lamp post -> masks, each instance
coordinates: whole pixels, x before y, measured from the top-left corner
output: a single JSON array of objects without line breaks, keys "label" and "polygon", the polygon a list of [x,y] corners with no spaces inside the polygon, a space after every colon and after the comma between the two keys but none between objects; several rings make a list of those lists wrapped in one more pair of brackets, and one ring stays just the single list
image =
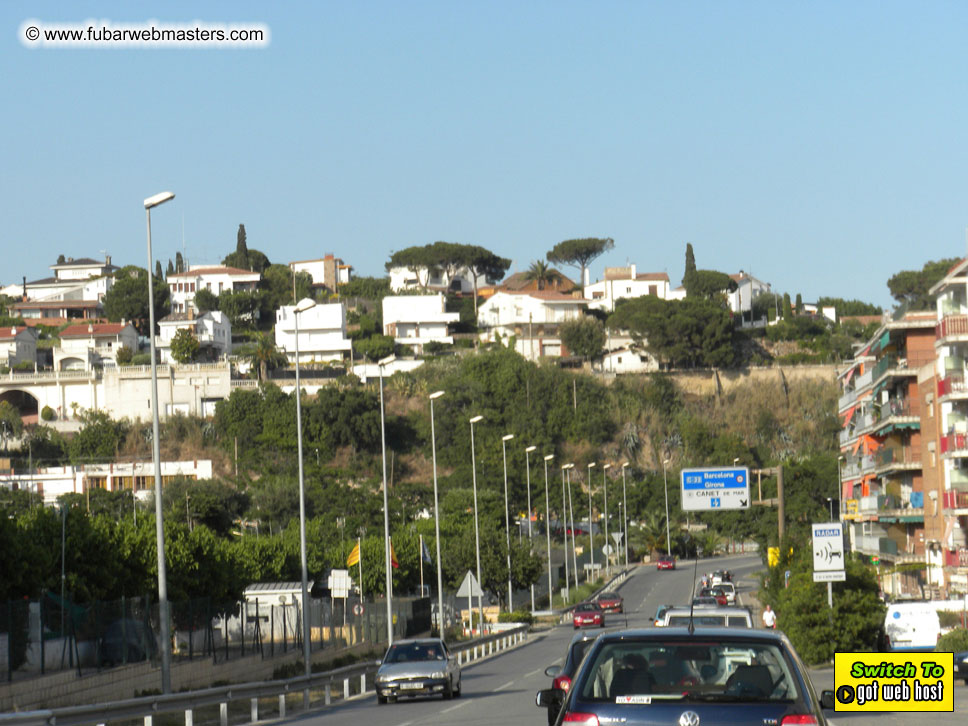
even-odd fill
[{"label": "lamp post", "polygon": [[829,510],[829,521],[833,522],[832,503],[833,499],[830,497],[826,497],[826,500],[828,504]]},{"label": "lamp post", "polygon": [[565,565],[565,601],[567,602],[570,596],[569,579],[569,568],[567,548],[568,537],[567,528],[567,518],[566,499],[565,476],[567,465],[561,465],[561,472],[562,498],[562,507],[560,519],[562,523],[563,546]]},{"label": "lamp post", "polygon": [[670,460],[664,458],[663,463],[664,489],[665,489],[665,509],[666,519],[667,541],[667,554],[671,555],[671,542],[669,518],[668,499],[667,470],[667,466]]},{"label": "lamp post", "polygon": [[846,458],[842,455],[838,457],[838,518],[840,521],[844,521],[843,510],[843,467],[842,463]]},{"label": "lamp post", "polygon": [[[572,497],[570,482],[570,473],[574,466],[572,462],[563,467],[566,473],[568,496],[568,507],[572,542],[573,576],[576,589],[579,587],[578,579],[577,558],[575,544],[575,527],[573,514]],[[567,560],[567,549],[566,551],[566,562]]]},{"label": "lamp post", "polygon": [[381,443],[382,455],[384,528],[385,542],[385,557],[387,613],[387,632],[388,646],[393,644],[392,597],[392,585],[391,562],[388,505],[388,495],[386,449],[384,400],[383,387],[383,381],[384,367],[395,360],[395,356],[391,355],[378,362],[380,382]]},{"label": "lamp post", "polygon": [[[527,506],[528,510],[527,517],[529,540],[529,554],[531,553],[533,545],[532,536],[533,535],[532,526],[531,486],[530,483],[530,462],[529,457],[531,452],[535,451],[537,447],[532,445],[525,448],[526,458],[527,486]],[[531,603],[531,608],[532,614],[535,610],[534,591],[533,582],[530,587]]]},{"label": "lamp post", "polygon": [[[301,587],[304,663],[306,677],[311,676],[311,647],[309,621],[308,574],[306,538],[306,516],[301,413],[301,408],[298,327],[299,315],[315,307],[316,302],[306,297],[293,307],[293,313],[295,340],[295,385],[296,407],[299,502],[300,528]],[[304,700],[308,703],[308,689],[304,694]]]},{"label": "lamp post", "polygon": [[628,558],[628,522],[627,499],[626,474],[626,470],[629,466],[629,462],[624,462],[622,465],[623,491],[623,515],[622,519],[623,533],[623,541],[625,566],[627,569],[629,565]]},{"label": "lamp post", "polygon": [[471,437],[472,471],[474,513],[476,568],[478,583],[480,589],[478,599],[480,620],[479,624],[482,632],[484,623],[483,602],[482,598],[483,588],[481,576],[480,553],[479,533],[478,510],[476,476],[476,465],[474,435],[474,424],[479,422],[484,419],[482,415],[476,415],[469,420]]},{"label": "lamp post", "polygon": [[589,541],[590,563],[591,568],[589,574],[590,579],[594,574],[594,552],[593,535],[592,512],[592,470],[595,466],[595,462],[592,462],[587,465],[588,471],[588,477],[587,481],[588,489],[589,511]]},{"label": "lamp post", "polygon": [[509,505],[507,470],[506,443],[514,438],[514,434],[508,434],[502,437],[502,448],[504,475],[504,487],[506,526],[507,559],[508,577],[508,613],[513,612],[512,595],[512,578],[510,544]]},{"label": "lamp post", "polygon": [[155,339],[155,318],[153,296],[153,261],[151,237],[151,209],[174,198],[174,192],[162,192],[144,200],[147,226],[149,337],[151,364],[152,452],[154,471],[156,527],[157,568],[159,607],[162,693],[167,694],[171,692],[171,645],[169,604],[167,594],[166,567],[164,539],[162,496],[162,485],[160,459],[157,365]]},{"label": "lamp post", "polygon": [[607,471],[612,465],[608,463],[603,463],[603,486],[604,508],[604,524],[605,544],[603,553],[605,557],[606,578],[610,577],[610,564],[609,545],[608,518],[607,493]]},{"label": "lamp post", "polygon": [[429,395],[430,402],[432,447],[434,498],[435,532],[436,542],[436,560],[438,595],[438,627],[440,639],[444,640],[444,616],[442,594],[442,577],[439,524],[438,488],[437,479],[436,453],[435,436],[434,407],[434,401],[444,395],[444,391],[440,390]]},{"label": "lamp post", "polygon": [[551,565],[550,525],[550,507],[548,477],[548,462],[554,458],[554,454],[544,455],[545,494],[546,506],[546,533],[547,549],[548,571],[549,605],[549,610],[553,609],[553,589]]}]

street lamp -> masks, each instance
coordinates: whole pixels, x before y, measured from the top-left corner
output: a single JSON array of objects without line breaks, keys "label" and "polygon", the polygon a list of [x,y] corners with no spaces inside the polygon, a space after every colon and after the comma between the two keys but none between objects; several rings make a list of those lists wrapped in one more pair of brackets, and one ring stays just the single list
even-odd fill
[{"label": "street lamp", "polygon": [[[306,537],[306,516],[302,435],[299,354],[299,330],[298,325],[299,315],[315,307],[316,302],[306,297],[293,307],[293,313],[295,340],[295,386],[297,429],[298,475],[299,495],[300,537],[301,577],[304,665],[306,677],[311,676],[311,647],[309,621],[308,575]],[[303,694],[307,705],[309,696],[307,689]]]},{"label": "street lamp", "polygon": [[593,536],[592,513],[592,474],[591,470],[595,467],[595,463],[592,462],[587,465],[588,471],[588,477],[587,481],[588,487],[589,511],[589,536],[590,568],[589,579],[594,575],[594,551]]},{"label": "street lamp", "polygon": [[565,476],[567,465],[561,465],[561,472],[562,498],[562,512],[559,519],[562,521],[563,547],[565,564],[565,600],[568,601],[570,595],[569,582],[569,567],[567,549],[567,543],[568,539],[567,526],[566,492],[565,483]]},{"label": "street lamp", "polygon": [[155,317],[153,297],[153,261],[151,237],[151,219],[150,212],[152,208],[169,201],[176,196],[171,192],[163,192],[144,199],[147,227],[149,334],[151,365],[152,451],[154,470],[156,520],[157,573],[159,605],[162,694],[171,693],[171,654],[170,619],[167,591],[162,499],[162,485],[160,461],[160,431],[158,405],[158,387],[155,336]]},{"label": "street lamp", "polygon": [[512,595],[512,578],[510,548],[509,502],[508,493],[507,466],[506,443],[514,438],[514,434],[508,434],[502,437],[502,448],[504,472],[504,486],[506,525],[507,560],[508,576],[508,613],[513,612]]},{"label": "street lamp", "polygon": [[832,503],[833,499],[830,497],[826,497],[826,500],[828,504],[829,510],[829,521],[833,521],[832,507]]},{"label": "street lamp", "polygon": [[[577,590],[579,585],[578,580],[577,558],[575,544],[575,527],[573,514],[572,497],[570,482],[570,472],[574,467],[574,463],[570,463],[562,467],[566,470],[566,474],[568,493],[568,505],[572,543],[573,567],[572,567],[575,586]],[[567,548],[566,550],[566,562],[567,560]]]},{"label": "street lamp", "polygon": [[607,494],[607,477],[606,472],[612,465],[606,462],[603,466],[603,486],[604,508],[604,524],[605,544],[603,553],[605,557],[606,578],[610,577],[610,565],[609,544],[608,521]]},{"label": "street lamp", "polygon": [[[527,517],[529,540],[529,554],[532,553],[533,544],[532,537],[533,533],[532,528],[532,515],[531,496],[530,473],[530,462],[529,457],[531,452],[535,451],[537,447],[533,445],[525,448],[526,458],[527,486],[527,509],[528,507]],[[534,583],[530,585],[531,603],[531,608],[532,614],[535,610],[534,593]]]},{"label": "street lamp", "polygon": [[626,476],[626,470],[629,466],[629,462],[624,462],[621,467],[622,471],[623,485],[623,516],[622,518],[624,557],[626,569],[629,565],[628,558],[628,520],[627,499]]},{"label": "street lamp", "polygon": [[[481,632],[483,632],[484,618],[482,594],[483,596],[483,587],[481,575],[479,531],[476,474],[476,465],[474,437],[474,424],[479,422],[484,419],[482,415],[476,415],[469,420],[470,425],[471,443],[474,514],[476,566],[478,584],[480,589],[478,598],[479,606],[480,624]],[[471,616],[471,630],[473,631]]]},{"label": "street lamp", "polygon": [[438,490],[436,456],[434,412],[434,401],[444,395],[444,391],[440,390],[429,395],[430,402],[432,445],[433,477],[436,548],[437,581],[438,589],[438,627],[440,639],[444,640],[444,617],[442,593],[442,576],[440,543],[439,520]]},{"label": "street lamp", "polygon": [[391,594],[392,584],[390,542],[388,506],[388,495],[386,449],[384,400],[383,385],[384,367],[394,361],[396,356],[392,355],[378,361],[380,384],[381,441],[382,455],[383,490],[384,530],[385,540],[385,558],[387,613],[387,630],[388,646],[393,644],[393,630]]},{"label": "street lamp", "polygon": [[548,462],[554,458],[554,454],[544,455],[545,494],[546,504],[546,531],[547,549],[548,571],[549,605],[549,610],[553,609],[553,589],[551,565],[550,525],[550,507],[548,477]]},{"label": "street lamp", "polygon": [[669,518],[668,499],[667,469],[667,465],[671,462],[669,459],[663,459],[663,474],[664,478],[665,500],[666,523],[667,535],[667,554],[671,555],[671,542]]},{"label": "street lamp", "polygon": [[838,457],[838,518],[840,521],[844,521],[843,510],[843,467],[841,463],[845,461],[845,457],[842,455]]}]

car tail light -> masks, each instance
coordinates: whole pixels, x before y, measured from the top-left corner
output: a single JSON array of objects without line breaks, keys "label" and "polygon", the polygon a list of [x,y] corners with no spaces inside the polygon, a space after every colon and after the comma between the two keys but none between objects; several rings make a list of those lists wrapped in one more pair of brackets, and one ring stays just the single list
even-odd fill
[{"label": "car tail light", "polygon": [[582,724],[585,726],[599,726],[599,720],[596,714],[576,712],[565,712],[562,723]]},{"label": "car tail light", "polygon": [[790,715],[784,716],[779,725],[783,726],[787,724],[805,724],[817,726],[819,721],[811,714],[794,714]]},{"label": "car tail light", "polygon": [[559,689],[567,692],[570,687],[571,682],[571,678],[566,675],[558,675],[553,681],[552,687],[555,689]]}]

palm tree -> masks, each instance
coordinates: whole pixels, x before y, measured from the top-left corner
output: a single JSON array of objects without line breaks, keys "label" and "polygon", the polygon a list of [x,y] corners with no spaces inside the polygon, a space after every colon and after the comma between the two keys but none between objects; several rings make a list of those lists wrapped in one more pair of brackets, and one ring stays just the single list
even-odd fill
[{"label": "palm tree", "polygon": [[538,290],[543,290],[546,284],[555,280],[557,271],[542,260],[537,260],[532,262],[529,268],[524,275],[524,279],[530,282],[536,282]]},{"label": "palm tree", "polygon": [[267,379],[269,370],[276,368],[285,363],[286,358],[275,346],[272,334],[267,332],[262,332],[258,337],[255,350],[251,354],[250,359],[253,365],[258,365],[259,371],[259,380],[264,381]]}]

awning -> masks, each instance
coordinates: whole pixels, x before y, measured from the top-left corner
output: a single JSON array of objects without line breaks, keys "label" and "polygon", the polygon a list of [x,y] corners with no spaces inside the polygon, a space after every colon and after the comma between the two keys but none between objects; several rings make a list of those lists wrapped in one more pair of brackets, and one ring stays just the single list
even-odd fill
[{"label": "awning", "polygon": [[883,349],[887,347],[890,343],[890,331],[885,331],[880,340],[880,348]]},{"label": "awning", "polygon": [[853,415],[856,409],[858,404],[855,404],[848,409],[845,413],[840,415],[845,418],[844,419],[842,428],[846,428],[850,423]]}]

